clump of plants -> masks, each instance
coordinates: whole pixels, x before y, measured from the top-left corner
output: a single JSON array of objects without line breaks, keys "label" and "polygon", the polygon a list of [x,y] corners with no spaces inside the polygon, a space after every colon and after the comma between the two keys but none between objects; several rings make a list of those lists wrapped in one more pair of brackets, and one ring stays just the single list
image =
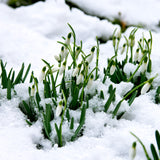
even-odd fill
[{"label": "clump of plants", "polygon": [[[70,24],[68,24],[71,31],[66,37],[62,37],[64,41],[58,41],[61,46],[59,54],[56,54],[54,57],[58,64],[51,64],[43,59],[44,67],[42,68],[40,77],[38,78],[34,76],[34,72],[32,72],[30,79],[31,86],[28,89],[29,97],[21,102],[19,105],[20,110],[25,114],[27,124],[30,126],[37,122],[41,123],[41,131],[43,139],[49,140],[53,147],[56,143],[60,147],[64,146],[67,142],[74,141],[84,134],[85,126],[86,113],[90,108],[94,112],[102,111],[110,115],[114,118],[120,119],[125,114],[126,110],[120,111],[123,101],[127,101],[130,107],[136,97],[147,92],[150,88],[154,79],[155,79],[157,75],[148,79],[146,73],[150,74],[152,69],[152,65],[150,56],[152,48],[152,36],[151,31],[149,40],[143,37],[138,42],[138,46],[134,54],[136,28],[132,30],[128,38],[124,35],[125,42],[120,49],[121,33],[114,30],[112,42],[113,42],[114,54],[111,58],[108,58],[106,66],[101,74],[99,67],[99,58],[100,52],[98,38],[96,45],[90,48],[90,52],[86,54],[83,50],[83,45],[82,40],[78,46],[76,39],[76,35],[74,30]],[[11,91],[14,86],[19,83],[24,82],[30,69],[30,64],[28,67],[25,74],[23,76],[24,64],[22,66],[17,76],[14,81],[14,71],[11,69],[8,75],[6,71],[5,66],[1,60],[1,66],[2,72],[0,77],[1,79],[1,84],[2,88],[7,88],[7,98],[11,100]],[[117,96],[115,84],[119,84],[122,82],[133,84],[133,88],[124,95],[120,101],[117,100]],[[135,70],[129,74],[124,71],[127,64],[135,66]],[[44,147],[40,140],[37,144],[37,148]],[[124,60],[118,60],[119,55],[123,56]],[[97,85],[104,86],[104,89],[99,89]],[[95,97],[97,100],[97,105],[94,101]],[[95,60],[95,66],[91,65]],[[160,93],[158,89],[157,94]]]}]

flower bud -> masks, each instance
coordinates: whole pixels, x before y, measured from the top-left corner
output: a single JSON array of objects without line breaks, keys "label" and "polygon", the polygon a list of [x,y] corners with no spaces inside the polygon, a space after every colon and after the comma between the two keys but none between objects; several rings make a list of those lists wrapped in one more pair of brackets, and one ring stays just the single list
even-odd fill
[{"label": "flower bud", "polygon": [[137,47],[136,52],[134,55],[134,61],[137,62],[139,58],[139,47],[138,49]]},{"label": "flower bud", "polygon": [[80,63],[74,70],[72,76],[75,77],[77,75],[81,68],[82,64]]},{"label": "flower bud", "polygon": [[46,67],[47,66],[43,67],[39,77],[39,82],[41,82],[45,79],[45,75]]},{"label": "flower bud", "polygon": [[65,44],[68,45],[70,45],[70,41],[72,33],[70,32],[67,37]]},{"label": "flower bud", "polygon": [[130,160],[134,160],[136,155],[136,142],[133,142],[132,147],[130,151],[129,156]]},{"label": "flower bud", "polygon": [[93,73],[89,79],[88,83],[87,84],[87,89],[90,89],[93,83],[94,75],[93,77]]},{"label": "flower bud", "polygon": [[56,109],[56,117],[59,117],[62,111],[62,110],[63,104],[62,106],[63,102],[61,101],[60,101]]},{"label": "flower bud", "polygon": [[86,60],[89,64],[93,59],[94,55],[95,47],[92,47],[90,54],[86,59]]},{"label": "flower bud", "polygon": [[83,75],[83,70],[77,78],[76,84],[79,85],[83,80],[84,76]]},{"label": "flower bud", "polygon": [[142,87],[141,91],[141,95],[145,94],[145,93],[150,89],[151,83],[148,82]]},{"label": "flower bud", "polygon": [[66,61],[64,62],[63,63],[60,69],[59,73],[61,76],[64,71],[66,67]]},{"label": "flower bud", "polygon": [[147,60],[148,60],[146,56],[141,66],[141,72],[144,73],[147,69]]},{"label": "flower bud", "polygon": [[31,96],[34,96],[35,92],[35,85],[32,85],[31,92]]},{"label": "flower bud", "polygon": [[123,47],[121,51],[121,54],[123,54],[125,50],[126,44],[123,44]]},{"label": "flower bud", "polygon": [[110,75],[113,75],[116,69],[116,67],[114,63],[113,63],[110,69]]}]

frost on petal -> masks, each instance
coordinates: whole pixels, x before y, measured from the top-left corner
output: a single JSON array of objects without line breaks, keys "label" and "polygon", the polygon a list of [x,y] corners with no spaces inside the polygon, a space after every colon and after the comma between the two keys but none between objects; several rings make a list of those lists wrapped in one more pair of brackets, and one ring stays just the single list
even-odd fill
[{"label": "frost on petal", "polygon": [[142,86],[141,93],[142,95],[146,93],[150,88],[151,84],[147,82],[143,87]]},{"label": "frost on petal", "polygon": [[112,65],[110,69],[110,75],[113,75],[116,69],[116,66],[114,65]]},{"label": "frost on petal", "polygon": [[59,117],[62,111],[62,106],[63,105],[59,104],[56,109],[56,117]]}]

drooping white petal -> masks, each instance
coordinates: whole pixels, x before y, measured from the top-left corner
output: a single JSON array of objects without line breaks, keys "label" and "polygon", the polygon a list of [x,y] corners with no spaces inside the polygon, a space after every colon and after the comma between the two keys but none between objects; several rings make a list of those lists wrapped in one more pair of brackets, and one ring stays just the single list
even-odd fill
[{"label": "drooping white petal", "polygon": [[58,55],[54,55],[54,58],[59,62],[61,59],[62,58]]},{"label": "drooping white petal", "polygon": [[110,75],[113,75],[116,69],[116,66],[114,65],[112,65],[110,69]]},{"label": "drooping white petal", "polygon": [[35,87],[36,86],[32,85],[31,92],[31,96],[34,96],[35,92]]},{"label": "drooping white petal", "polygon": [[87,89],[90,89],[93,83],[93,79],[90,78],[87,84]]},{"label": "drooping white petal", "polygon": [[92,51],[90,54],[86,59],[87,62],[90,63],[91,63],[92,59],[93,61],[94,53]]},{"label": "drooping white petal", "polygon": [[62,64],[61,68],[60,69],[59,73],[61,76],[64,71],[66,67],[66,65]]},{"label": "drooping white petal", "polygon": [[76,84],[79,85],[83,80],[83,74],[81,73],[77,78]]},{"label": "drooping white petal", "polygon": [[45,79],[45,75],[46,67],[43,67],[43,68],[40,74],[39,78],[39,82],[41,82]]},{"label": "drooping white petal", "polygon": [[151,84],[148,82],[142,87],[141,91],[141,95],[145,94],[150,88]]},{"label": "drooping white petal", "polygon": [[134,62],[139,61],[139,52],[135,52],[134,57],[134,61],[136,61]]},{"label": "drooping white petal", "polygon": [[141,53],[139,53],[138,62],[140,62],[143,56],[143,53],[139,52]]},{"label": "drooping white petal", "polygon": [[141,66],[141,72],[144,73],[147,69],[147,63],[143,62]]},{"label": "drooping white petal", "polygon": [[53,67],[52,69],[52,73],[54,73],[58,71],[60,69],[57,67]]},{"label": "drooping white petal", "polygon": [[130,160],[134,160],[136,155],[136,142],[134,142],[131,149],[130,148],[129,156]]},{"label": "drooping white petal", "polygon": [[56,117],[59,117],[62,111],[62,104],[59,103],[59,104],[56,109]]},{"label": "drooping white petal", "polygon": [[73,72],[72,75],[74,77],[77,75],[80,69],[77,67],[76,67]]}]

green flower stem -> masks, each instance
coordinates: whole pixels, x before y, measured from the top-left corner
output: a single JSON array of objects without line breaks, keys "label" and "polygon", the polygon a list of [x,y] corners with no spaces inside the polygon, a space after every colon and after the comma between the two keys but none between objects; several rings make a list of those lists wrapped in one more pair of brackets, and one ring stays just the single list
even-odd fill
[{"label": "green flower stem", "polygon": [[96,38],[97,40],[97,51],[96,64],[96,71],[95,80],[99,79],[98,78],[98,69],[99,55],[99,45],[98,38]]}]

